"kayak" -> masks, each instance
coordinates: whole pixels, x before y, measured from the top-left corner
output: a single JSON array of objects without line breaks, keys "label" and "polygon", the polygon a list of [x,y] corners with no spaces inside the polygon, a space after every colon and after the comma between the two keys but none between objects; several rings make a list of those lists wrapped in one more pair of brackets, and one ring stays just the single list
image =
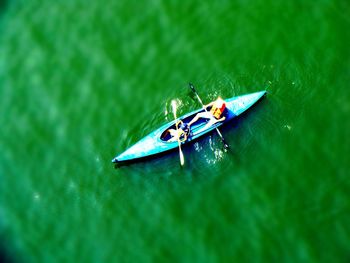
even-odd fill
[{"label": "kayak", "polygon": [[[176,123],[180,120],[184,123],[190,122],[195,116],[197,114],[205,110],[202,108],[189,113],[160,127],[142,139],[112,160],[113,163],[119,163],[139,160],[147,157],[151,157],[178,148],[178,141],[171,141],[170,138],[169,129],[176,129]],[[225,99],[226,108],[223,114],[226,117],[224,121],[215,124],[211,126],[206,125],[208,121],[207,119],[200,119],[191,125],[191,131],[186,141],[181,142],[181,144],[186,144],[210,132],[224,124],[230,121],[244,112],[252,106],[266,94],[266,90],[257,92]]]}]

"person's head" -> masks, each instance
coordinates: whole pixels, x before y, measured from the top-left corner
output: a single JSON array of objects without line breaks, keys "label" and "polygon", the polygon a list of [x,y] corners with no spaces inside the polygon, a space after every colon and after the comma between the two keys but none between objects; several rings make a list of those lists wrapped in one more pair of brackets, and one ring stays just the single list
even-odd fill
[{"label": "person's head", "polygon": [[225,101],[220,97],[219,96],[215,102],[215,106],[218,108],[222,108],[225,103]]}]

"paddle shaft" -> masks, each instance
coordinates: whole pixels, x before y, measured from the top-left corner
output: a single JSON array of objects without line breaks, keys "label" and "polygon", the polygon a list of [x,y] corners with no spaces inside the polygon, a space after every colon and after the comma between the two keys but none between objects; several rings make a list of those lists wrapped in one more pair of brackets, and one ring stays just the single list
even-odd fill
[{"label": "paddle shaft", "polygon": [[[206,108],[198,94],[193,85],[191,83],[189,84],[192,91],[193,91],[197,98],[200,103],[205,111],[208,112]],[[229,148],[229,146],[226,142],[223,136],[218,128],[217,127],[215,128],[223,143],[225,148]]]},{"label": "paddle shaft", "polygon": [[[181,148],[181,144],[180,137],[178,139],[179,155],[181,167],[182,166],[184,165],[184,156]],[[175,101],[172,105],[173,109],[173,113],[175,121],[177,121],[176,110],[176,108]],[[178,132],[178,123],[175,123],[176,129]]]}]

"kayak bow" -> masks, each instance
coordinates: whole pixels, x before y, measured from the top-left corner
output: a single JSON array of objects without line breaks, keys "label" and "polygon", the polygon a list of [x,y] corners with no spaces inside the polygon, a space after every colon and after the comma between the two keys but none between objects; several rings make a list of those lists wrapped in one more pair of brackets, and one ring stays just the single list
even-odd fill
[{"label": "kayak bow", "polygon": [[[155,155],[178,148],[178,141],[169,142],[170,136],[169,129],[176,129],[176,119],[162,126],[145,137],[112,160],[113,163],[125,162],[137,160],[146,157],[154,156]],[[223,115],[226,117],[225,121],[217,123],[209,127],[206,126],[207,120],[205,119],[200,119],[191,126],[191,133],[186,141],[181,144],[185,144],[194,140],[206,134],[220,126],[230,121],[244,112],[262,98],[266,93],[266,91],[261,91],[253,93],[234,97],[225,100],[226,104],[226,109]],[[196,114],[205,110],[203,109],[198,109],[179,118],[181,120],[185,123],[191,121]]]}]

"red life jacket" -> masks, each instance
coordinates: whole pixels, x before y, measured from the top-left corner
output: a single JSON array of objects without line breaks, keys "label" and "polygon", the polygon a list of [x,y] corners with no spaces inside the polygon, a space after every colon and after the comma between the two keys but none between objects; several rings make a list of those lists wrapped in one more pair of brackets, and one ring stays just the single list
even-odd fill
[{"label": "red life jacket", "polygon": [[210,111],[212,114],[216,119],[220,119],[221,115],[223,114],[226,107],[226,105],[224,101],[220,98],[216,101],[215,102]]}]

